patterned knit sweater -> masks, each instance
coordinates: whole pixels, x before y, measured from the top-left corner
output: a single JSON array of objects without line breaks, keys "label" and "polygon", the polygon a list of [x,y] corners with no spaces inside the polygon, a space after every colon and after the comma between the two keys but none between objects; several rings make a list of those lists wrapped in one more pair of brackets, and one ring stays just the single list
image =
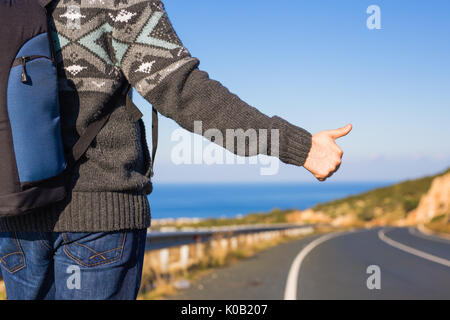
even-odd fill
[{"label": "patterned knit sweater", "polygon": [[[174,120],[182,127],[190,131],[194,131],[194,121],[202,121],[203,131],[213,128],[219,129],[225,138],[226,129],[275,129],[279,129],[279,157],[282,162],[302,166],[312,145],[310,133],[278,117],[268,117],[244,102],[218,82],[210,79],[207,73],[199,70],[199,60],[191,56],[176,34],[160,0],[57,0],[53,2],[52,25],[58,62],[62,129],[65,148],[71,148],[90,123],[101,115],[106,102],[124,81],[129,81],[161,114]],[[143,128],[129,119],[125,111],[125,96],[116,101],[117,106],[110,119],[75,170],[72,181],[72,189],[67,200],[23,216],[0,219],[0,231],[89,232],[147,228],[150,224],[150,207],[144,190],[149,180],[147,173],[150,165]],[[252,150],[230,150],[240,155],[271,154],[271,144]]]}]

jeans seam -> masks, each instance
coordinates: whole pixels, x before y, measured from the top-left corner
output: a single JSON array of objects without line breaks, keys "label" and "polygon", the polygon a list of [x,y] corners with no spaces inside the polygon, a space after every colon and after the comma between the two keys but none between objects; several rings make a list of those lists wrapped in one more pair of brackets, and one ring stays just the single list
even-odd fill
[{"label": "jeans seam", "polygon": [[42,238],[44,237],[44,233],[43,232],[39,232],[40,237],[39,241],[41,244],[42,245],[46,248],[50,250],[52,250],[52,246],[51,248]]},{"label": "jeans seam", "polygon": [[109,252],[117,250],[121,250],[121,247],[116,247],[118,248],[114,248],[106,251],[99,252],[101,253],[96,253],[96,254],[91,256],[90,258],[89,256],[89,260],[90,260],[98,256],[104,259],[105,260],[107,260],[103,255]]},{"label": "jeans seam", "polygon": [[[124,232],[123,234],[120,248],[121,248],[119,256],[116,257],[105,261],[98,262],[93,264],[89,264],[82,261],[78,258],[71,254],[67,247],[66,243],[63,249],[67,256],[68,256],[76,262],[81,265],[85,267],[94,267],[100,265],[107,265],[115,262],[121,259],[123,254],[123,249],[124,247],[127,234]],[[80,245],[79,243],[75,242],[74,241],[75,244]],[[87,246],[82,245],[85,247]]]},{"label": "jeans seam", "polygon": [[[3,266],[8,272],[12,274],[26,267],[26,261],[24,253],[19,241],[18,238],[17,232],[13,232],[13,240],[15,243],[18,251],[13,252],[5,255],[0,258],[0,262],[3,262]],[[22,258],[22,262],[15,267],[11,269],[6,266],[6,262],[3,259],[8,256],[12,255],[15,254],[19,254]]]}]

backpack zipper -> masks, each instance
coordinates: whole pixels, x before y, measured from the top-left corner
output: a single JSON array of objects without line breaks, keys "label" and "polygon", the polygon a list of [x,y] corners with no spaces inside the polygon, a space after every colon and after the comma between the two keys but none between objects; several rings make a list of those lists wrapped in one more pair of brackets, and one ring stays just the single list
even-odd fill
[{"label": "backpack zipper", "polygon": [[27,83],[29,80],[29,78],[26,71],[26,63],[33,60],[43,58],[52,61],[52,59],[46,56],[42,55],[33,55],[31,56],[22,56],[15,59],[12,66],[13,67],[20,65],[22,65],[22,70],[21,79],[22,83]]}]

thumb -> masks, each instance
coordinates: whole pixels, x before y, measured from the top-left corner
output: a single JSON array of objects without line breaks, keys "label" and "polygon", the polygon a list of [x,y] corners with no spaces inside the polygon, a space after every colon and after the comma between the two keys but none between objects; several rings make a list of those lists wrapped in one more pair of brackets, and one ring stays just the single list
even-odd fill
[{"label": "thumb", "polygon": [[333,139],[337,139],[347,135],[352,130],[352,126],[353,125],[349,124],[347,126],[337,129],[328,131],[330,135]]}]

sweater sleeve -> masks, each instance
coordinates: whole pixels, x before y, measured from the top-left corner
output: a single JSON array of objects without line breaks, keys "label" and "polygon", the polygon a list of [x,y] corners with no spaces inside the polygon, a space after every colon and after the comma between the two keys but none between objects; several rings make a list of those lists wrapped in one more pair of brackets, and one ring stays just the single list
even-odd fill
[{"label": "sweater sleeve", "polygon": [[[126,6],[118,7],[111,18],[114,22],[112,37],[112,45],[116,62],[128,80],[142,96],[146,98],[161,114],[176,121],[179,125],[189,131],[194,132],[194,122],[200,121],[203,135],[210,129],[220,130],[223,139],[208,138],[236,154],[243,156],[250,156],[261,154],[276,156],[285,163],[302,166],[307,158],[311,145],[311,135],[308,131],[296,126],[277,116],[269,117],[243,101],[219,82],[211,79],[207,73],[199,69],[199,60],[191,56],[178,37],[170,22],[162,2],[158,0],[130,0]],[[246,134],[244,138],[245,148],[239,147],[235,136],[229,134],[230,130],[253,134]]]}]

